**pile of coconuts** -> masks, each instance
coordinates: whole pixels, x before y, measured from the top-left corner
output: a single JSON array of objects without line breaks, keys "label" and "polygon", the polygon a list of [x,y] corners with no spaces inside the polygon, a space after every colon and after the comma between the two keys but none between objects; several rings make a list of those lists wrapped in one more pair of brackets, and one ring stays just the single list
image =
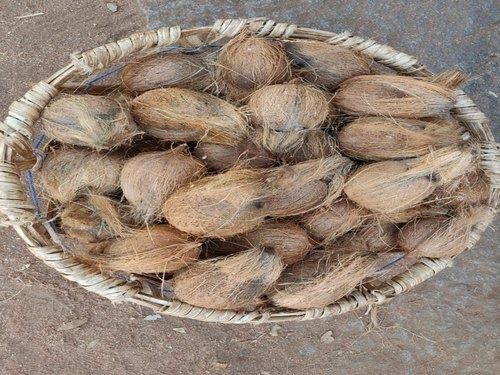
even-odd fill
[{"label": "pile of coconuts", "polygon": [[478,147],[463,126],[449,115],[465,75],[453,70],[427,79],[378,73],[376,63],[351,50],[317,41],[262,39],[244,31],[221,47],[191,51],[180,48],[146,55],[123,66],[118,86],[104,95],[63,92],[44,109],[41,121],[42,132],[51,140],[35,182],[40,195],[51,203],[58,232],[64,247],[86,265],[117,277],[143,276],[162,285],[160,292],[191,305],[218,310],[291,309],[324,308],[366,283],[378,283],[424,257],[453,257],[473,245],[472,230],[495,213],[488,205],[490,191],[487,177],[480,168]]}]

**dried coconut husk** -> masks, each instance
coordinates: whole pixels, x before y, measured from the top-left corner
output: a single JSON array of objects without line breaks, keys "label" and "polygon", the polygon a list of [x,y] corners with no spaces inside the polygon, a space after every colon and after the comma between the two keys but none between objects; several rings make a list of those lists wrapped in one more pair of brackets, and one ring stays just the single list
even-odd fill
[{"label": "dried coconut husk", "polygon": [[218,81],[223,85],[228,86],[228,92],[233,88],[237,90],[254,90],[264,86],[287,81],[291,78],[291,74],[290,63],[286,54],[280,41],[272,39],[255,37],[246,33],[242,33],[229,41],[221,50],[216,61],[216,72]]},{"label": "dried coconut husk", "polygon": [[202,177],[206,171],[203,163],[190,156],[186,151],[186,146],[182,145],[171,150],[156,152],[142,153],[126,161],[122,170],[120,181],[124,196],[133,207],[133,215],[136,221],[149,223],[159,218],[162,206],[165,201],[178,187]]},{"label": "dried coconut husk", "polygon": [[90,150],[80,149],[60,149],[52,152],[47,155],[38,174],[39,179],[44,193],[47,197],[63,203],[69,202],[79,195],[85,195],[90,193],[101,194],[107,194],[115,192],[120,189],[120,175],[123,164],[123,160],[121,156],[117,154],[108,154],[91,152]]},{"label": "dried coconut husk", "polygon": [[255,247],[265,248],[275,251],[280,257],[283,263],[287,266],[298,262],[302,260],[312,248],[312,243],[309,238],[306,231],[298,225],[288,222],[274,222],[266,223],[256,229],[242,235],[224,240],[213,241],[210,245],[210,252],[214,254],[225,255],[235,253]]},{"label": "dried coconut husk", "polygon": [[325,88],[328,90],[333,90],[343,81],[354,76],[370,74],[370,63],[368,59],[353,51],[345,48],[318,41],[304,41],[299,40],[286,42],[286,49],[292,61],[292,65],[296,74],[306,81]]},{"label": "dried coconut husk", "polygon": [[203,142],[199,142],[192,154],[203,161],[210,170],[221,171],[227,170],[237,165],[240,165],[252,168],[263,168],[272,166],[276,163],[276,159],[268,152],[258,145],[252,139],[248,139],[235,146],[216,144]]},{"label": "dried coconut husk", "polygon": [[301,218],[301,222],[314,239],[321,242],[330,242],[340,236],[361,225],[365,220],[368,215],[368,211],[358,206],[354,203],[345,198],[342,198],[337,200],[329,205],[320,208],[307,214]]},{"label": "dried coconut husk", "polygon": [[131,273],[153,273],[157,274],[170,273],[177,271],[196,261],[200,252],[201,244],[190,239],[188,235],[168,225],[159,225],[136,231],[122,238],[112,241],[98,244],[87,252],[78,255],[83,262],[92,264],[107,272],[119,271]]},{"label": "dried coconut husk", "polygon": [[478,205],[485,205],[488,203],[490,196],[490,185],[487,175],[481,170],[477,169],[462,176],[441,187],[438,188],[434,191],[433,198],[441,204],[448,207],[457,208],[463,207],[465,205],[473,206]]},{"label": "dried coconut husk", "polygon": [[377,259],[373,255],[355,254],[340,254],[334,251],[326,250],[315,250],[304,260],[284,270],[282,275],[269,295],[271,301],[278,306],[295,309],[303,309],[320,308],[331,304],[350,293],[354,289],[361,284],[363,280],[374,273],[377,268]]},{"label": "dried coconut husk", "polygon": [[452,107],[456,100],[457,95],[454,91],[440,84],[405,76],[379,75],[365,75],[351,78],[343,82],[336,93],[333,100],[335,106],[345,113],[356,115],[371,115],[410,118],[422,118],[442,115],[447,113]]},{"label": "dried coconut husk", "polygon": [[283,266],[280,258],[275,252],[255,248],[228,257],[211,259],[197,262],[174,276],[172,283],[172,288],[176,298],[192,305],[207,308],[224,310],[228,309],[235,310],[252,310],[262,303],[261,297],[280,276]]},{"label": "dried coconut husk", "polygon": [[249,128],[243,116],[236,107],[221,99],[206,93],[202,93],[182,88],[164,88],[145,92],[132,101],[132,114],[142,128],[149,134],[159,139],[173,141],[202,141],[210,143],[223,144],[236,146],[249,135]]},{"label": "dried coconut husk", "polygon": [[90,195],[84,198],[68,204],[60,213],[60,221],[61,229],[69,236],[81,242],[87,243],[103,241],[119,236],[126,232],[126,226],[121,222],[119,206],[117,202],[107,197],[98,195]]},{"label": "dried coconut husk", "polygon": [[168,198],[163,207],[163,214],[170,223],[179,229],[192,234],[209,237],[229,237],[246,232],[263,223],[266,216],[289,216],[303,213],[322,205],[328,198],[340,194],[344,176],[351,164],[347,158],[335,156],[294,165],[272,168],[267,170],[237,169],[216,175],[203,178],[179,189]]},{"label": "dried coconut husk", "polygon": [[370,219],[380,224],[392,223],[395,224],[400,224],[408,222],[416,218],[428,217],[440,215],[445,215],[449,213],[449,209],[445,207],[436,205],[435,203],[431,202],[432,203],[423,204],[413,207],[409,208],[405,210],[387,213],[382,213],[376,212],[369,215]]},{"label": "dried coconut husk", "polygon": [[478,158],[474,151],[451,147],[447,147],[414,159],[398,161],[384,161],[366,165],[360,168],[349,178],[344,187],[344,191],[348,198],[364,208],[383,213],[390,213],[404,210],[418,204],[431,195],[435,188],[448,182],[466,173]]},{"label": "dried coconut husk", "polygon": [[328,94],[314,87],[298,83],[283,84],[267,86],[253,93],[249,99],[247,106],[250,118],[253,124],[262,128],[263,132],[262,137],[263,146],[271,152],[280,155],[289,153],[303,145],[307,131],[321,128],[332,113]]},{"label": "dried coconut husk", "polygon": [[355,120],[342,128],[338,135],[338,140],[341,151],[351,157],[367,160],[380,160],[405,158],[423,155],[434,149],[461,144],[464,140],[461,127],[456,123],[444,120],[423,121],[414,119],[401,119],[378,117],[368,117]]},{"label": "dried coconut husk", "polygon": [[214,80],[213,74],[209,66],[204,60],[203,55],[193,55],[176,52],[163,52],[165,53],[151,55],[132,63],[129,63],[124,69],[122,73],[123,86],[129,91],[137,94],[154,89],[165,87],[179,87],[203,91],[213,84]]},{"label": "dried coconut husk", "polygon": [[387,252],[395,249],[397,245],[399,229],[394,223],[380,223],[376,221],[371,221],[359,227],[351,233],[349,233],[342,237],[339,241],[346,241],[349,245],[350,248],[355,249],[355,251],[379,253]]},{"label": "dried coconut husk", "polygon": [[408,254],[415,257],[426,257],[437,258],[454,256],[473,246],[479,237],[472,234],[472,230],[477,227],[484,230],[487,222],[488,224],[495,215],[494,210],[486,206],[480,206],[460,210],[453,216],[438,216],[414,220],[403,227],[399,236],[399,246]]},{"label": "dried coconut husk", "polygon": [[130,114],[127,102],[118,98],[89,95],[79,95],[61,94],[46,107],[41,116],[42,130],[47,136],[60,142],[72,145],[89,147],[96,150],[107,150],[130,141],[139,131]]},{"label": "dried coconut husk", "polygon": [[338,154],[337,146],[334,138],[322,130],[311,130],[306,132],[302,146],[296,149],[289,154],[281,155],[285,161],[293,164],[302,162],[313,159],[319,159],[324,158]]}]

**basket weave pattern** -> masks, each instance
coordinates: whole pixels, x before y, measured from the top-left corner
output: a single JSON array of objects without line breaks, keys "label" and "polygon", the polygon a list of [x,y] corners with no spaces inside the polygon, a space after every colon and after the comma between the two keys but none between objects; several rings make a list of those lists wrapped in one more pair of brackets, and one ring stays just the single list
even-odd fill
[{"label": "basket weave pattern", "polygon": [[[114,301],[128,301],[149,307],[162,314],[220,323],[250,323],[316,319],[340,314],[357,309],[381,304],[425,281],[453,263],[450,258],[434,259],[424,258],[407,270],[375,290],[363,287],[333,304],[323,308],[298,311],[294,310],[278,309],[247,312],[223,311],[201,308],[159,296],[144,284],[116,279],[80,263],[67,253],[47,232],[46,218],[37,217],[36,211],[21,181],[22,176],[14,161],[32,158],[34,152],[32,146],[34,126],[44,108],[58,93],[63,84],[72,79],[85,77],[112,66],[121,60],[166,46],[177,45],[185,47],[196,47],[229,40],[244,28],[261,37],[288,39],[305,39],[323,41],[357,51],[400,73],[415,76],[433,75],[413,57],[370,39],[366,40],[346,32],[338,34],[265,19],[231,19],[216,21],[213,26],[188,29],[177,27],[164,27],[157,30],[133,34],[127,38],[98,47],[88,51],[71,55],[71,63],[47,79],[36,84],[20,99],[11,104],[7,117],[0,124],[0,213],[3,225],[13,227],[35,256],[70,280],[76,282],[88,290]],[[489,205],[495,208],[499,203],[500,171],[500,147],[495,142],[486,117],[463,91],[458,90],[458,99],[452,111],[453,116],[465,126],[474,140],[481,144],[481,166],[489,178],[491,187]],[[474,228],[468,246],[472,247],[489,224],[484,222]]]}]

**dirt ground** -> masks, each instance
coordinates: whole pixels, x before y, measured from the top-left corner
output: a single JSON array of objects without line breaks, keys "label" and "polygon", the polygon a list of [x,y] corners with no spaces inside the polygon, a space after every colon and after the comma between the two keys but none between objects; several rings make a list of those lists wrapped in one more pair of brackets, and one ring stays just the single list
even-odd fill
[{"label": "dirt ground", "polygon": [[[153,312],[130,305],[113,305],[67,281],[32,256],[11,229],[1,229],[0,234],[0,374],[257,374],[498,374],[498,251],[499,235],[490,229],[475,249],[457,259],[455,266],[379,310],[380,329],[368,330],[369,319],[361,312],[335,318],[303,323],[251,326],[227,326],[164,317],[157,320],[144,319]],[[2,1],[0,6],[0,113],[2,118],[10,102],[39,80],[49,75],[67,62],[69,53],[122,37],[138,29],[177,24],[188,26],[211,23],[217,18],[262,16],[335,31],[347,29],[366,37],[371,37],[418,56],[435,70],[457,65],[472,74],[466,89],[492,120],[498,120],[498,26],[494,1],[409,1],[405,2],[357,1],[239,1],[133,0],[114,1],[119,10],[111,12],[102,0],[24,0]]]}]

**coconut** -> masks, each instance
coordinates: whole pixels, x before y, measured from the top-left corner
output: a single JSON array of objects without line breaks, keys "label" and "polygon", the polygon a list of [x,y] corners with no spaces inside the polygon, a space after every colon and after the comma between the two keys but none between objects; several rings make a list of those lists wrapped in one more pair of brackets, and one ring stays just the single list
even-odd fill
[{"label": "coconut", "polygon": [[107,197],[98,195],[90,195],[82,199],[70,203],[61,211],[60,218],[61,229],[69,236],[81,242],[97,242],[107,240],[118,236],[124,233],[126,227],[121,221],[118,203]]},{"label": "coconut", "polygon": [[490,196],[490,184],[486,175],[482,170],[477,169],[462,176],[441,187],[436,189],[433,195],[434,199],[440,203],[448,207],[457,208],[463,207],[465,205],[475,206],[476,205],[484,205],[488,203]]},{"label": "coconut", "polygon": [[343,82],[336,93],[333,101],[335,106],[345,113],[356,115],[371,115],[406,118],[420,118],[436,116],[448,113],[458,97],[455,91],[439,84],[405,76],[379,75],[366,75],[351,78]]},{"label": "coconut", "polygon": [[63,203],[69,202],[79,195],[85,195],[90,193],[101,194],[106,194],[116,192],[120,187],[119,179],[123,163],[122,157],[117,154],[109,154],[95,153],[88,150],[80,149],[59,149],[48,154],[43,163],[40,171],[38,175],[43,191],[47,197]]},{"label": "coconut", "polygon": [[209,66],[205,63],[202,55],[191,55],[175,52],[165,52],[160,54],[155,54],[129,64],[125,67],[122,73],[123,86],[129,91],[135,93],[140,93],[157,88],[168,87],[180,87],[203,91],[213,84],[213,75],[211,74]]},{"label": "coconut", "polygon": [[365,208],[379,212],[386,213],[401,211],[414,206],[421,202],[433,192],[436,187],[445,184],[467,172],[476,160],[474,152],[451,147],[447,147],[414,159],[401,161],[384,161],[366,165],[358,169],[345,184],[344,192],[352,201]]},{"label": "coconut", "polygon": [[374,273],[377,265],[375,257],[370,255],[346,254],[340,254],[327,250],[314,250],[305,260],[285,269],[282,275],[269,295],[270,300],[278,306],[295,309],[305,309],[320,308],[331,304],[350,293],[353,289],[360,285],[363,280]]},{"label": "coconut", "polygon": [[124,165],[121,175],[121,186],[124,196],[134,208],[133,213],[137,221],[152,222],[158,218],[163,204],[170,194],[171,194],[179,187],[187,183],[195,180],[201,177],[205,172],[205,168],[203,164],[187,154],[185,144],[172,150],[156,152],[142,153],[128,160]]},{"label": "coconut", "polygon": [[292,65],[295,71],[302,79],[313,84],[323,87],[328,90],[333,90],[343,81],[354,76],[370,74],[370,62],[366,58],[351,50],[323,42],[313,41],[298,40],[286,43],[286,49],[292,61]]},{"label": "coconut", "polygon": [[238,90],[253,90],[265,86],[277,83],[285,82],[291,78],[290,64],[281,42],[272,39],[260,38],[243,33],[227,43],[221,50],[216,61],[217,69],[217,78],[224,85],[234,88]]},{"label": "coconut", "polygon": [[255,248],[224,258],[217,258],[197,262],[188,268],[175,275],[172,281],[172,288],[176,298],[189,304],[206,308],[225,310],[229,309],[236,310],[252,310],[262,302],[260,298],[280,276],[283,266],[279,256],[271,251]]},{"label": "coconut", "polygon": [[83,262],[92,264],[107,272],[120,271],[131,273],[154,273],[158,274],[171,273],[181,269],[196,261],[200,252],[201,244],[190,239],[187,235],[168,225],[159,225],[136,231],[122,238],[112,241],[98,244],[87,252],[79,255]]},{"label": "coconut", "polygon": [[285,162],[293,164],[302,162],[313,159],[319,159],[337,155],[338,151],[336,144],[335,139],[323,130],[311,130],[306,132],[302,146],[294,150],[288,154],[281,155]]},{"label": "coconut", "polygon": [[342,198],[329,205],[309,213],[302,217],[301,221],[308,232],[317,240],[323,242],[329,242],[338,237],[361,225],[367,216],[367,211],[345,198]]},{"label": "coconut", "polygon": [[297,83],[282,84],[267,86],[253,93],[248,101],[248,110],[252,122],[263,129],[263,146],[270,151],[279,155],[289,153],[303,145],[305,134],[310,130],[321,128],[332,112],[328,94],[313,87]]},{"label": "coconut", "polygon": [[197,145],[193,155],[203,161],[209,169],[217,171],[223,171],[231,168],[237,165],[242,165],[253,168],[260,168],[269,167],[276,163],[276,159],[269,153],[250,139],[248,139],[235,146],[226,145],[201,142]]},{"label": "coconut", "polygon": [[444,120],[424,121],[413,119],[400,119],[377,117],[368,117],[355,120],[342,128],[338,135],[338,140],[341,151],[349,156],[360,159],[370,160],[398,159],[423,155],[434,149],[447,146],[458,145],[464,141],[461,134],[461,129],[458,124]]},{"label": "coconut", "polygon": [[444,215],[449,213],[449,209],[445,207],[439,206],[432,203],[423,204],[400,211],[385,213],[376,212],[369,215],[372,220],[380,224],[384,224],[388,223],[399,224],[408,222],[415,218],[429,217],[430,216]]},{"label": "coconut", "polygon": [[138,134],[138,129],[129,113],[127,101],[102,96],[61,94],[46,107],[41,116],[42,130],[47,136],[60,142],[72,145],[89,147],[98,150],[107,150],[131,140],[134,135]]},{"label": "coconut", "polygon": [[223,255],[230,254],[255,247],[259,247],[273,250],[281,257],[282,261],[286,265],[290,265],[298,262],[302,260],[312,248],[312,244],[305,230],[298,225],[287,222],[275,222],[273,223],[266,223],[254,230],[239,236],[227,239],[213,242],[210,247],[211,252],[216,254]]},{"label": "coconut", "polygon": [[480,236],[472,232],[476,230],[483,231],[495,216],[495,212],[492,208],[485,206],[480,206],[458,211],[454,216],[439,216],[420,219],[416,219],[403,227],[399,236],[399,246],[408,254],[412,256],[421,256],[435,258],[447,257],[454,256],[473,246]]},{"label": "coconut", "polygon": [[243,116],[237,108],[225,101],[207,93],[202,93],[182,88],[165,88],[148,91],[135,98],[132,103],[132,114],[142,128],[149,134],[162,140],[177,141],[202,141],[211,143],[231,145],[235,146],[248,136],[249,128]]},{"label": "coconut", "polygon": [[349,233],[344,236],[344,240],[348,242],[350,247],[357,251],[381,253],[393,250],[397,246],[399,229],[397,226],[391,223],[379,223],[375,221],[372,221],[360,227],[352,233]]}]

